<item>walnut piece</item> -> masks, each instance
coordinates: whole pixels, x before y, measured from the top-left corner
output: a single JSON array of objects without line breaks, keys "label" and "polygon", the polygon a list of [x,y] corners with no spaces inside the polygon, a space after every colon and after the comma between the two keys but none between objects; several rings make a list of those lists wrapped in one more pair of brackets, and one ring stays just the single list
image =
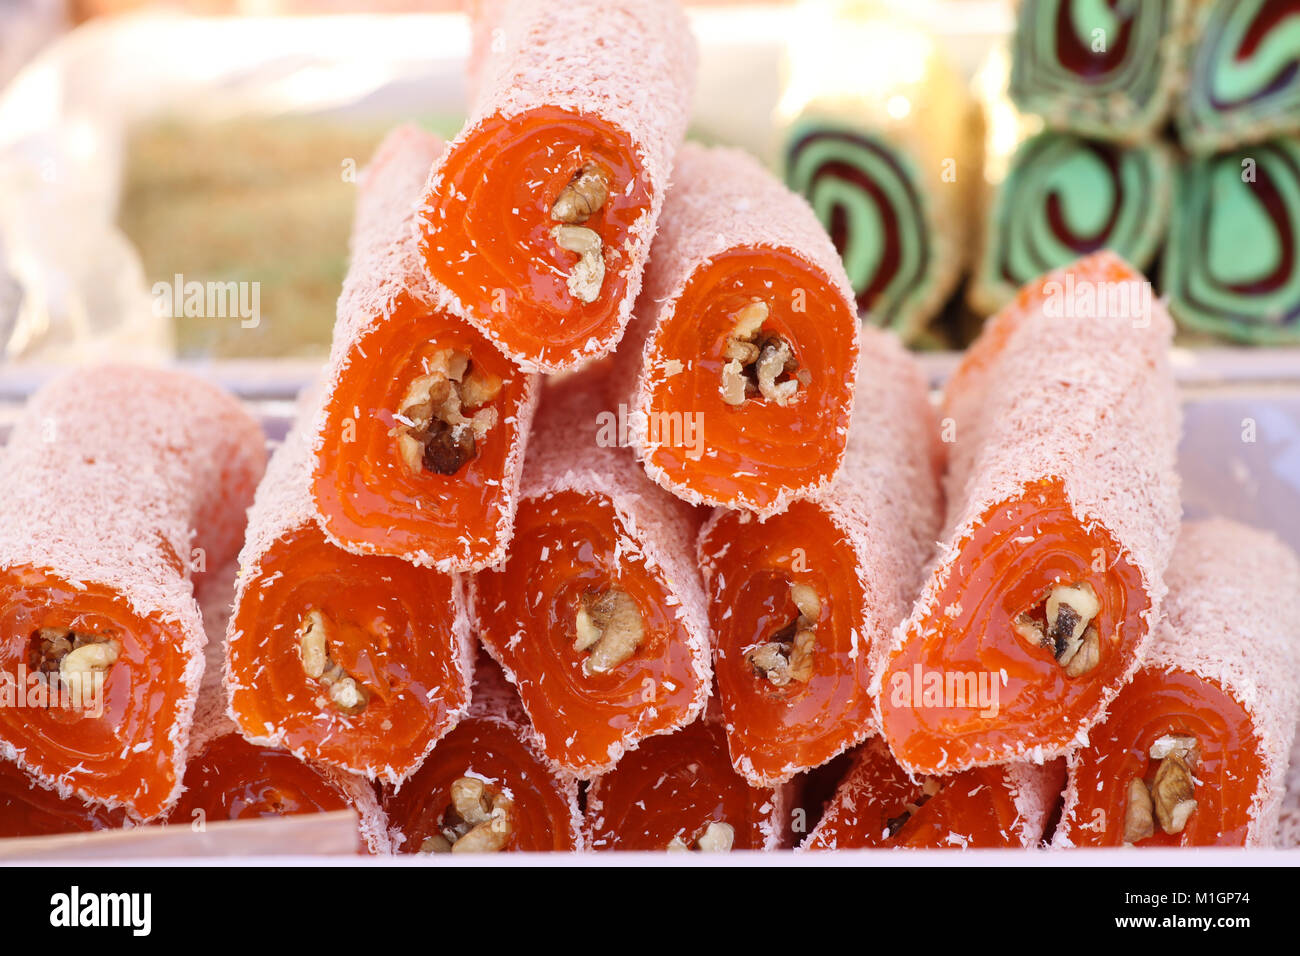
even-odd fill
[{"label": "walnut piece", "polygon": [[575,617],[575,638],[573,646],[576,651],[588,653],[583,665],[586,675],[606,673],[630,658],[644,640],[644,624],[635,601],[625,592],[617,588],[611,588],[603,592],[589,592],[583,595]]},{"label": "walnut piece", "polygon": [[1154,834],[1153,807],[1149,791],[1142,779],[1135,779],[1130,782],[1125,815],[1124,843],[1133,844]]},{"label": "walnut piece", "polygon": [[705,828],[702,834],[690,844],[679,834],[672,839],[666,848],[668,852],[688,852],[694,850],[702,852],[730,852],[734,845],[734,828],[725,822],[711,821]]},{"label": "walnut piece", "polygon": [[329,700],[342,712],[353,715],[365,710],[370,693],[329,656],[329,645],[333,631],[333,624],[320,609],[312,608],[302,617],[297,635],[299,655],[305,675],[310,679],[317,681],[324,687]]},{"label": "walnut piece", "polygon": [[724,345],[725,362],[722,369],[720,390],[724,401],[731,405],[742,405],[748,398],[758,395],[783,407],[789,405],[797,395],[800,385],[811,381],[805,370],[801,371],[790,344],[773,333],[764,334],[762,328],[771,314],[767,302],[755,300],[732,315],[732,329]]},{"label": "walnut piece", "polygon": [[425,839],[420,846],[421,853],[472,853],[497,852],[506,848],[513,832],[513,803],[507,795],[474,777],[461,777],[452,782],[450,789],[450,803],[444,811],[440,824],[440,832]]},{"label": "walnut piece", "polygon": [[550,234],[560,248],[578,255],[579,259],[571,270],[567,280],[567,288],[572,297],[585,304],[593,302],[599,297],[605,274],[602,239],[598,233],[584,226],[562,224],[553,227]]},{"label": "walnut piece", "polygon": [[804,583],[790,582],[791,597],[799,612],[795,620],[775,634],[771,640],[749,651],[745,656],[758,675],[776,687],[784,687],[792,681],[807,683],[812,677],[815,659],[816,629],[821,610],[821,602],[814,588]]},{"label": "walnut piece", "polygon": [[101,682],[120,656],[123,645],[115,638],[91,632],[75,631],[69,628],[43,627],[32,634],[29,644],[29,664],[32,669],[50,677],[57,674],[60,682],[67,688],[74,706],[84,705],[97,680]]},{"label": "walnut piece", "polygon": [[1156,763],[1149,781],[1139,778],[1130,781],[1125,820],[1125,843],[1135,843],[1153,834],[1157,822],[1164,833],[1174,835],[1181,833],[1197,806],[1196,785],[1193,769],[1200,756],[1197,738],[1188,735],[1166,734],[1154,741],[1149,751],[1149,758]]},{"label": "walnut piece", "polygon": [[416,475],[426,472],[444,475],[453,475],[477,454],[477,445],[497,422],[497,410],[488,404],[500,394],[502,381],[461,352],[449,349],[432,351],[425,359],[426,373],[411,382],[401,402],[396,426],[392,430],[401,462],[409,474]]},{"label": "walnut piece", "polygon": [[587,162],[574,172],[570,180],[561,191],[551,209],[551,220],[566,224],[581,224],[603,207],[609,195],[609,184],[605,172],[595,163]]},{"label": "walnut piece", "polygon": [[1055,658],[1070,677],[1079,677],[1092,671],[1100,662],[1101,637],[1096,627],[1091,624],[1100,612],[1100,602],[1093,587],[1087,581],[1076,584],[1053,586],[1042,600],[1031,609],[1018,615],[1013,623],[1014,631],[1025,640],[1051,649]]}]

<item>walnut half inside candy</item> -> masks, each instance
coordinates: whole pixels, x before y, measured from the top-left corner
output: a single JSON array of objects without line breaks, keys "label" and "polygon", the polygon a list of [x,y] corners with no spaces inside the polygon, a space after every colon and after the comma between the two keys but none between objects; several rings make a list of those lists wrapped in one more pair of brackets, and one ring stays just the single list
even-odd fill
[{"label": "walnut half inside candy", "polygon": [[396,441],[399,458],[409,474],[416,475],[426,472],[443,475],[453,475],[477,455],[477,445],[497,422],[497,411],[489,404],[501,393],[502,381],[473,362],[469,356],[450,348],[431,352],[425,359],[426,373],[412,381],[401,402],[392,434]]},{"label": "walnut half inside candy", "polygon": [[588,653],[584,663],[584,673],[589,675],[608,672],[630,658],[644,640],[645,632],[640,612],[634,600],[625,592],[617,588],[611,588],[601,592],[588,592],[582,596],[575,618],[575,631],[574,650]]},{"label": "walnut half inside candy", "polygon": [[811,679],[814,667],[817,626],[821,611],[821,602],[816,590],[806,583],[790,582],[790,594],[798,610],[798,615],[792,622],[772,636],[771,640],[752,649],[745,656],[756,673],[776,687],[784,687],[792,681],[806,683]]},{"label": "walnut half inside candy", "polygon": [[1092,671],[1100,663],[1101,637],[1093,622],[1100,612],[1100,602],[1093,587],[1087,581],[1076,584],[1054,585],[1037,605],[1017,616],[1014,625],[1016,631],[1022,638],[1050,649],[1057,661],[1070,677],[1079,677]]},{"label": "walnut half inside candy", "polygon": [[791,345],[777,334],[763,328],[770,315],[770,307],[766,302],[756,299],[738,311],[732,318],[733,325],[724,347],[725,363],[722,368],[720,388],[724,402],[731,405],[740,405],[749,399],[759,396],[782,407],[789,405],[797,395],[801,384],[806,385],[811,381],[809,372],[800,369]]},{"label": "walnut half inside candy", "polygon": [[302,617],[297,636],[300,659],[306,676],[322,685],[330,702],[343,713],[351,715],[357,714],[364,710],[369,700],[369,692],[330,657],[329,645],[333,637],[333,624],[320,609],[311,609]]},{"label": "walnut half inside candy", "polygon": [[420,848],[421,853],[475,853],[498,852],[506,848],[514,831],[513,802],[506,793],[475,777],[462,777],[454,780],[450,788],[450,803],[444,811],[440,823],[440,832],[424,840]]},{"label": "walnut half inside candy", "polygon": [[1166,734],[1155,741],[1147,754],[1155,766],[1147,779],[1135,778],[1130,781],[1125,816],[1124,842],[1132,844],[1153,835],[1157,823],[1165,834],[1174,835],[1181,833],[1197,806],[1194,768],[1200,757],[1198,742],[1194,736]]}]

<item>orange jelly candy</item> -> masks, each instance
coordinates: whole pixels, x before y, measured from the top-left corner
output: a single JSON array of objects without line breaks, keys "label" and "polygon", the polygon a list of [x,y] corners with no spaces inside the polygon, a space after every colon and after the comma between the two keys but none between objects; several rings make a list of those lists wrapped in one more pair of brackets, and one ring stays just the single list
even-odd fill
[{"label": "orange jelly candy", "polygon": [[[689,720],[699,695],[701,676],[697,673],[689,635],[672,608],[677,600],[660,567],[650,567],[643,556],[628,549],[631,535],[608,497],[562,490],[522,502],[509,558],[503,567],[476,575],[474,605],[479,634],[486,648],[511,676],[548,757],[577,776],[587,778],[610,766],[630,733],[636,739],[664,732]],[[644,635],[632,655],[607,671],[589,671],[587,653],[575,649],[575,619],[585,599],[617,589],[629,597],[640,615]]]},{"label": "orange jelly candy", "polygon": [[[753,782],[770,785],[790,778],[796,772],[820,765],[863,738],[873,725],[872,699],[868,692],[870,647],[865,645],[862,587],[856,576],[857,563],[851,543],[816,504],[796,501],[789,510],[759,525],[734,511],[723,515],[700,537],[700,552],[708,588],[710,621],[715,638],[715,672],[730,748],[737,770]],[[751,662],[750,650],[789,633],[803,616],[792,595],[791,584],[805,585],[817,594],[819,615],[814,622],[816,645],[807,669],[778,686]]]},{"label": "orange jelly candy", "polygon": [[[596,341],[604,352],[617,341],[627,316],[630,275],[625,251],[630,243],[649,241],[636,233],[651,208],[651,195],[628,135],[593,115],[584,115],[546,106],[509,119],[497,115],[480,124],[471,138],[449,152],[428,198],[421,246],[430,274],[453,293],[491,339],[516,360],[539,371],[556,371],[576,364]],[[581,226],[600,235],[605,269],[598,296],[585,303],[569,292],[568,279],[580,257],[558,245],[553,236],[552,206],[577,171],[588,165],[602,172],[609,197]]]},{"label": "orange jelly candy", "polygon": [[1194,769],[1196,806],[1180,834],[1168,834],[1157,824],[1152,835],[1135,842],[1135,846],[1244,846],[1251,820],[1252,804],[1264,771],[1261,745],[1246,709],[1213,680],[1183,671],[1143,668],[1111,704],[1106,721],[1090,732],[1090,745],[1078,753],[1071,771],[1073,788],[1079,795],[1071,816],[1070,842],[1077,846],[1117,846],[1123,843],[1130,781],[1151,777],[1157,763],[1148,756],[1156,740],[1167,735],[1196,738],[1197,752]]},{"label": "orange jelly candy", "polygon": [[15,765],[6,761],[0,763],[0,838],[45,836],[120,828],[126,820],[126,813],[120,809],[112,810],[86,803],[75,797],[60,797],[56,792],[39,786]]},{"label": "orange jelly candy", "polygon": [[[454,618],[461,599],[455,578],[387,557],[353,555],[330,544],[314,525],[307,525],[277,541],[261,560],[258,579],[246,583],[235,611],[228,652],[232,712],[249,739],[285,747],[304,759],[317,760],[352,772],[397,779],[410,772],[463,712],[470,694]],[[322,676],[309,675],[303,634],[309,626],[315,627],[329,661]],[[357,694],[334,696],[344,675],[354,683]]]},{"label": "orange jelly candy", "polygon": [[[521,435],[533,383],[476,331],[444,312],[425,313],[403,294],[387,320],[364,339],[356,350],[363,353],[344,366],[326,409],[322,437],[315,457],[312,491],[325,532],[351,551],[402,557],[453,572],[480,567],[499,558],[509,536],[516,483],[506,476],[521,454]],[[473,408],[474,415],[490,407],[496,419],[464,462],[426,460],[413,470],[401,455],[397,435],[408,387],[429,372],[431,359],[448,350],[466,358],[471,372],[501,386],[492,399]]]},{"label": "orange jelly candy", "polygon": [[[939,570],[948,576],[928,617],[910,622],[905,645],[889,659],[883,676],[879,700],[885,737],[901,763],[915,772],[932,773],[954,764],[1000,761],[1015,757],[1015,743],[1027,739],[1058,747],[1074,739],[1085,718],[1099,709],[1104,689],[1121,681],[1147,628],[1142,617],[1151,609],[1140,575],[1104,526],[1083,524],[1071,513],[1059,480],[1047,479],[1028,486],[1020,496],[989,509],[970,538],[960,543],[959,553]],[[1016,632],[1015,620],[1041,604],[1053,584],[1090,584],[1101,607],[1093,623],[1100,635],[1099,662],[1087,673],[1070,677],[1049,648]]]}]

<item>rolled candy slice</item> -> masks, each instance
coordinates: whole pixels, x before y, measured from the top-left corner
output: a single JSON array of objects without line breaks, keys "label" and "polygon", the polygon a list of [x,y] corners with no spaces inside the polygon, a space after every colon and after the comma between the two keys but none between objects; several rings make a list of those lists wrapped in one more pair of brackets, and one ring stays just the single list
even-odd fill
[{"label": "rolled candy slice", "polygon": [[582,823],[576,779],[553,770],[537,746],[518,698],[496,664],[481,654],[475,672],[474,698],[469,714],[435,749],[420,768],[400,789],[383,788],[383,804],[395,833],[395,852],[403,853],[574,851],[583,848]]},{"label": "rolled candy slice", "polygon": [[980,257],[968,296],[975,311],[989,315],[1011,302],[1020,286],[1053,269],[1062,268],[1081,256],[1107,248],[1143,270],[1151,266],[1165,238],[1172,197],[1173,166],[1168,149],[1161,143],[1130,147],[1048,131],[1029,138],[1016,149],[1005,176],[992,192]]},{"label": "rolled candy slice", "polygon": [[1271,535],[1219,518],[1185,525],[1166,575],[1169,589],[1164,618],[1140,670],[1111,705],[1106,721],[1090,733],[1088,745],[1070,756],[1070,785],[1055,842],[1063,846],[1140,846],[1271,845],[1275,839],[1291,747],[1300,710],[1300,563],[1292,551]]},{"label": "rolled candy slice", "polygon": [[389,555],[445,571],[464,571],[500,561],[510,537],[527,433],[535,404],[535,377],[521,372],[480,334],[449,311],[446,293],[427,279],[415,244],[414,211],[430,167],[444,148],[438,139],[413,127],[400,127],[388,136],[361,177],[349,272],[344,284],[320,412],[311,442],[314,455],[312,492],[321,527],[335,544],[355,553]]},{"label": "rolled candy slice", "polygon": [[1298,9],[1291,0],[1208,0],[1195,5],[1195,39],[1187,58],[1185,88],[1176,114],[1180,141],[1192,151],[1204,153],[1300,132],[1300,35],[1295,17]]},{"label": "rolled candy slice", "polygon": [[992,319],[947,384],[940,421],[941,437],[950,442],[947,479],[948,515],[929,578],[884,667],[878,700],[885,737],[901,765],[913,773],[949,773],[982,764],[1047,760],[1079,746],[1138,665],[1164,590],[1162,575],[1177,534],[1180,510],[1175,455],[1180,429],[1178,398],[1167,354],[1173,324],[1138,273],[1110,253],[1097,253],[1022,290],[1016,301]]},{"label": "rolled candy slice", "polygon": [[1050,127],[1098,138],[1134,142],[1152,137],[1167,118],[1180,82],[1182,59],[1189,26],[1189,0],[1151,0],[1130,4],[1100,4],[1082,0],[1025,0],[1019,5],[1012,49],[1011,96],[1022,111],[1042,115]]},{"label": "rolled candy slice", "polygon": [[128,819],[123,808],[111,809],[84,801],[74,795],[60,796],[58,792],[42,784],[8,761],[0,761],[0,838],[49,836],[121,828]]},{"label": "rolled candy slice", "polygon": [[706,717],[674,734],[653,738],[625,756],[612,771],[594,780],[587,791],[586,828],[589,847],[594,850],[727,852],[733,850],[775,850],[789,845],[790,787],[754,788],[735,772],[727,753],[726,733],[720,720]]},{"label": "rolled candy slice", "polygon": [[640,363],[629,424],[633,443],[651,478],[686,501],[773,514],[827,486],[841,465],[851,416],[858,344],[858,323],[844,272],[834,248],[806,204],[741,151],[686,145],[681,151],[634,327],[620,352],[621,365]]},{"label": "rolled candy slice", "polygon": [[[31,398],[0,459],[0,672],[0,753],[58,791],[149,819],[161,814],[178,795],[203,662],[204,634],[192,587],[194,573],[226,562],[237,548],[243,514],[266,458],[261,429],[233,397],[191,375],[129,367],[99,367],[76,371],[50,382]],[[16,706],[18,693],[29,706]]]},{"label": "rolled candy slice", "polygon": [[676,0],[505,0],[481,5],[476,53],[488,60],[470,65],[475,97],[466,126],[433,168],[420,218],[421,246],[430,275],[453,292],[467,319],[524,368],[551,373],[613,350],[629,320],[677,149],[685,132],[695,69],[695,44]]},{"label": "rolled candy slice", "polygon": [[526,466],[515,537],[504,565],[475,574],[472,587],[476,629],[484,645],[517,688],[546,756],[561,768],[584,780],[605,771],[643,738],[672,731],[696,719],[707,701],[711,673],[705,600],[693,549],[700,521],[693,509],[654,486],[617,441],[618,417],[601,398],[610,386],[602,368],[550,383],[544,391]]},{"label": "rolled candy slice", "polygon": [[231,717],[252,744],[286,749],[302,760],[317,761],[374,779],[398,782],[415,770],[437,740],[453,727],[468,705],[471,664],[467,613],[459,578],[386,556],[350,554],[329,542],[316,523],[310,489],[312,460],[308,430],[311,399],[272,460],[250,513],[233,613],[228,630],[226,679]]},{"label": "rolled candy slice", "polygon": [[859,388],[844,469],[832,486],[816,500],[796,502],[788,511],[759,523],[743,512],[718,510],[705,525],[697,545],[708,596],[719,698],[735,769],[756,786],[773,785],[827,761],[875,731],[874,703],[868,690],[880,653],[891,646],[893,631],[910,610],[941,519],[939,435],[923,372],[891,335],[866,328],[858,371]]},{"label": "rolled candy slice", "polygon": [[1063,758],[1041,765],[1023,763],[975,768],[947,777],[931,776],[913,780],[896,762],[881,738],[874,738],[858,750],[852,767],[823,817],[800,849],[809,850],[880,848],[1024,848],[1040,846],[1059,801],[1066,777]]},{"label": "rolled candy slice", "polygon": [[1285,794],[1280,812],[1276,844],[1279,848],[1290,849],[1300,848],[1300,726],[1294,736],[1286,782]]},{"label": "rolled candy slice", "polygon": [[[781,106],[784,175],[788,186],[808,199],[843,259],[863,319],[891,329],[910,342],[923,338],[927,326],[954,291],[966,264],[976,185],[979,179],[979,153],[973,107],[965,85],[948,63],[931,33],[878,13],[862,2],[822,4],[806,12],[811,19],[791,39]],[[835,19],[818,18],[819,11]]]},{"label": "rolled candy slice", "polygon": [[1188,159],[1179,172],[1168,246],[1163,261],[1161,283],[1176,321],[1186,330],[1216,335],[1252,344],[1300,344],[1300,269],[1297,265],[1300,227],[1300,141],[1293,137],[1214,156]]}]

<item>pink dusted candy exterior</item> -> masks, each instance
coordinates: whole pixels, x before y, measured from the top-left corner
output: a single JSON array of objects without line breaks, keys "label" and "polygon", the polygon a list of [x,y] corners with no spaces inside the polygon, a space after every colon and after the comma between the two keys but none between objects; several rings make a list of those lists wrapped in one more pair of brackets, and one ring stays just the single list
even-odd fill
[{"label": "pink dusted candy exterior", "polygon": [[[699,516],[691,507],[668,495],[648,480],[626,449],[601,440],[606,421],[598,416],[618,417],[605,406],[610,387],[602,369],[593,369],[547,385],[536,421],[522,485],[522,501],[566,491],[607,497],[629,538],[620,544],[620,552],[643,556],[646,568],[660,572],[678,600],[672,611],[689,634],[697,691],[688,715],[665,733],[695,721],[707,703],[712,681],[706,601],[694,555],[694,541],[699,529]],[[634,749],[645,734],[635,726],[627,728],[620,743],[611,748],[608,763],[598,768],[553,768],[586,779],[609,770],[627,750]],[[476,582],[471,582],[471,601],[475,606],[476,629],[481,635],[483,615]],[[485,641],[485,647],[517,688],[523,682]],[[547,754],[554,751],[536,730]]]},{"label": "pink dusted candy exterior", "polygon": [[[1293,551],[1271,534],[1220,518],[1185,523],[1165,577],[1170,591],[1164,605],[1164,616],[1150,644],[1143,670],[1178,670],[1214,681],[1247,710],[1259,741],[1263,775],[1252,801],[1251,821],[1246,838],[1246,846],[1270,846],[1276,837],[1291,750],[1300,713],[1300,562]],[[1079,800],[1075,782],[1071,779],[1055,844],[1069,847]],[[1072,776],[1082,754],[1070,757]]]},{"label": "pink dusted candy exterior", "polygon": [[1027,486],[1049,477],[1061,480],[1073,514],[1082,526],[1102,525],[1120,545],[1124,557],[1139,573],[1151,607],[1143,614],[1144,634],[1121,679],[1104,688],[1094,707],[1078,721],[1072,738],[1047,740],[1032,732],[1011,746],[981,757],[948,755],[940,765],[915,767],[898,754],[901,764],[912,771],[950,773],[977,765],[1028,760],[1040,763],[1086,744],[1088,729],[1104,717],[1107,707],[1138,667],[1165,592],[1163,575],[1176,539],[1181,509],[1175,451],[1181,434],[1181,413],[1168,355],[1173,326],[1164,306],[1154,298],[1142,313],[1082,317],[1055,309],[1070,309],[1070,290],[1124,288],[1136,295],[1146,284],[1139,274],[1110,251],[1093,254],[1024,288],[1016,301],[991,319],[947,385],[940,413],[941,434],[952,433],[945,484],[948,514],[923,589],[909,620],[902,625],[879,679],[907,642],[925,639],[919,628],[938,611],[936,605],[964,546],[995,504],[1021,499]]},{"label": "pink dusted candy exterior", "polygon": [[[366,363],[368,337],[399,319],[393,314],[407,299],[432,313],[451,314],[449,293],[429,279],[420,260],[414,225],[415,207],[431,166],[442,153],[445,145],[436,136],[406,124],[388,133],[359,179],[357,209],[351,240],[352,261],[340,296],[331,352],[316,406],[311,444],[313,455],[320,456],[330,438],[326,410],[338,391],[343,376],[355,362]],[[451,573],[472,570],[501,562],[505,555],[512,532],[526,445],[538,395],[538,376],[517,372],[526,382],[517,406],[502,412],[513,416],[518,423],[500,480],[507,493],[490,524],[489,536],[494,545],[485,559],[470,549],[483,536],[466,533],[457,552],[442,548],[412,551],[398,556],[416,565]],[[319,523],[328,538],[338,546],[358,554],[375,553],[377,549],[368,543],[341,539],[321,514]],[[358,419],[372,410],[357,409]]]},{"label": "pink dusted candy exterior", "polygon": [[[678,153],[673,185],[663,211],[635,320],[619,353],[621,374],[634,382],[632,443],[650,478],[689,503],[746,509],[765,517],[786,510],[792,501],[816,495],[830,485],[833,473],[820,483],[782,489],[774,502],[763,508],[743,496],[725,500],[709,498],[675,480],[649,458],[658,447],[649,439],[647,414],[653,392],[672,372],[654,358],[657,337],[675,321],[690,321],[676,316],[677,303],[693,276],[718,256],[737,248],[768,248],[788,251],[828,278],[838,293],[849,316],[858,315],[851,288],[840,257],[807,201],[789,190],[745,151],[686,143]],[[822,437],[842,452],[847,440],[847,427]],[[851,361],[855,362],[859,344],[856,321]],[[712,453],[706,445],[700,462],[707,462]]]},{"label": "pink dusted candy exterior", "polygon": [[[265,585],[262,561],[280,540],[316,523],[316,514],[310,488],[312,457],[307,424],[317,401],[310,391],[301,398],[298,419],[271,460],[248,515],[248,528],[244,546],[239,555],[239,573],[234,602],[235,612],[230,619],[227,632],[227,645],[247,639],[238,626],[238,609],[253,588]],[[473,659],[467,607],[460,579],[453,574],[455,601],[452,609],[456,659],[466,697],[472,678]],[[398,784],[419,766],[419,759],[407,766],[369,765],[338,768],[374,779]],[[309,759],[305,749],[285,747],[285,729],[277,727],[270,733],[258,734],[241,725],[241,731],[251,743],[288,749],[301,759]],[[225,669],[227,700],[232,701],[240,686],[231,668],[228,651]],[[458,714],[454,712],[443,733],[448,732],[464,712],[463,706]],[[228,714],[237,724],[241,721],[231,702]],[[438,737],[428,742],[420,759],[432,749]]]},{"label": "pink dusted candy exterior", "polygon": [[[150,818],[165,810],[178,797],[203,666],[204,634],[191,578],[195,568],[220,568],[238,548],[245,510],[266,461],[262,430],[234,397],[189,374],[124,366],[107,366],[76,370],[49,383],[33,395],[0,457],[0,570],[29,566],[47,570],[75,587],[89,585],[109,591],[135,618],[158,620],[166,631],[166,652],[186,660],[180,685],[165,689],[176,698],[153,725],[139,728],[141,739],[124,741],[127,748],[144,744],[158,754],[159,765],[175,781],[165,794],[137,794],[124,800],[105,795],[104,781],[97,778],[95,758],[87,754],[76,768],[57,772],[36,743],[16,737],[12,727],[4,727],[0,752],[60,792],[111,807],[124,806],[134,817]],[[7,650],[5,668],[13,659],[13,650]],[[110,684],[108,705],[116,697]]]},{"label": "pink dusted candy exterior", "polygon": [[[602,337],[589,339],[568,361],[550,362],[511,347],[493,324],[492,317],[458,305],[459,312],[521,367],[529,371],[554,372],[575,368],[589,359],[608,354],[617,345],[630,318],[673,168],[673,158],[686,132],[698,54],[686,17],[676,0],[489,0],[478,5],[468,83],[473,97],[467,123],[430,174],[426,194],[433,197],[442,188],[442,168],[448,158],[493,118],[512,119],[547,106],[600,118],[629,136],[639,165],[639,177],[650,191],[650,207],[631,228],[621,260],[628,280],[614,327]],[[441,230],[459,229],[459,223],[443,222],[427,203],[421,215],[425,246],[436,251]]]},{"label": "pink dusted candy exterior", "polygon": [[1280,812],[1276,844],[1281,849],[1300,849],[1300,728],[1294,728],[1295,739],[1292,747],[1286,781],[1286,789]]},{"label": "pink dusted candy exterior", "polygon": [[[940,479],[942,460],[938,427],[926,378],[916,361],[891,333],[865,326],[857,371],[859,384],[843,467],[835,481],[814,500],[852,547],[860,585],[860,612],[864,632],[854,635],[855,646],[863,648],[862,686],[870,686],[896,630],[909,611],[922,582],[922,568],[932,549],[942,515]],[[782,782],[811,767],[793,764],[771,779],[757,773],[748,757],[738,752],[735,742],[730,749],[737,771],[756,787]],[[718,509],[699,534],[699,563],[707,586],[716,572],[705,544],[712,529],[730,512]],[[843,742],[841,753],[878,731],[874,719]],[[754,533],[762,534],[762,526],[756,524]]]}]

